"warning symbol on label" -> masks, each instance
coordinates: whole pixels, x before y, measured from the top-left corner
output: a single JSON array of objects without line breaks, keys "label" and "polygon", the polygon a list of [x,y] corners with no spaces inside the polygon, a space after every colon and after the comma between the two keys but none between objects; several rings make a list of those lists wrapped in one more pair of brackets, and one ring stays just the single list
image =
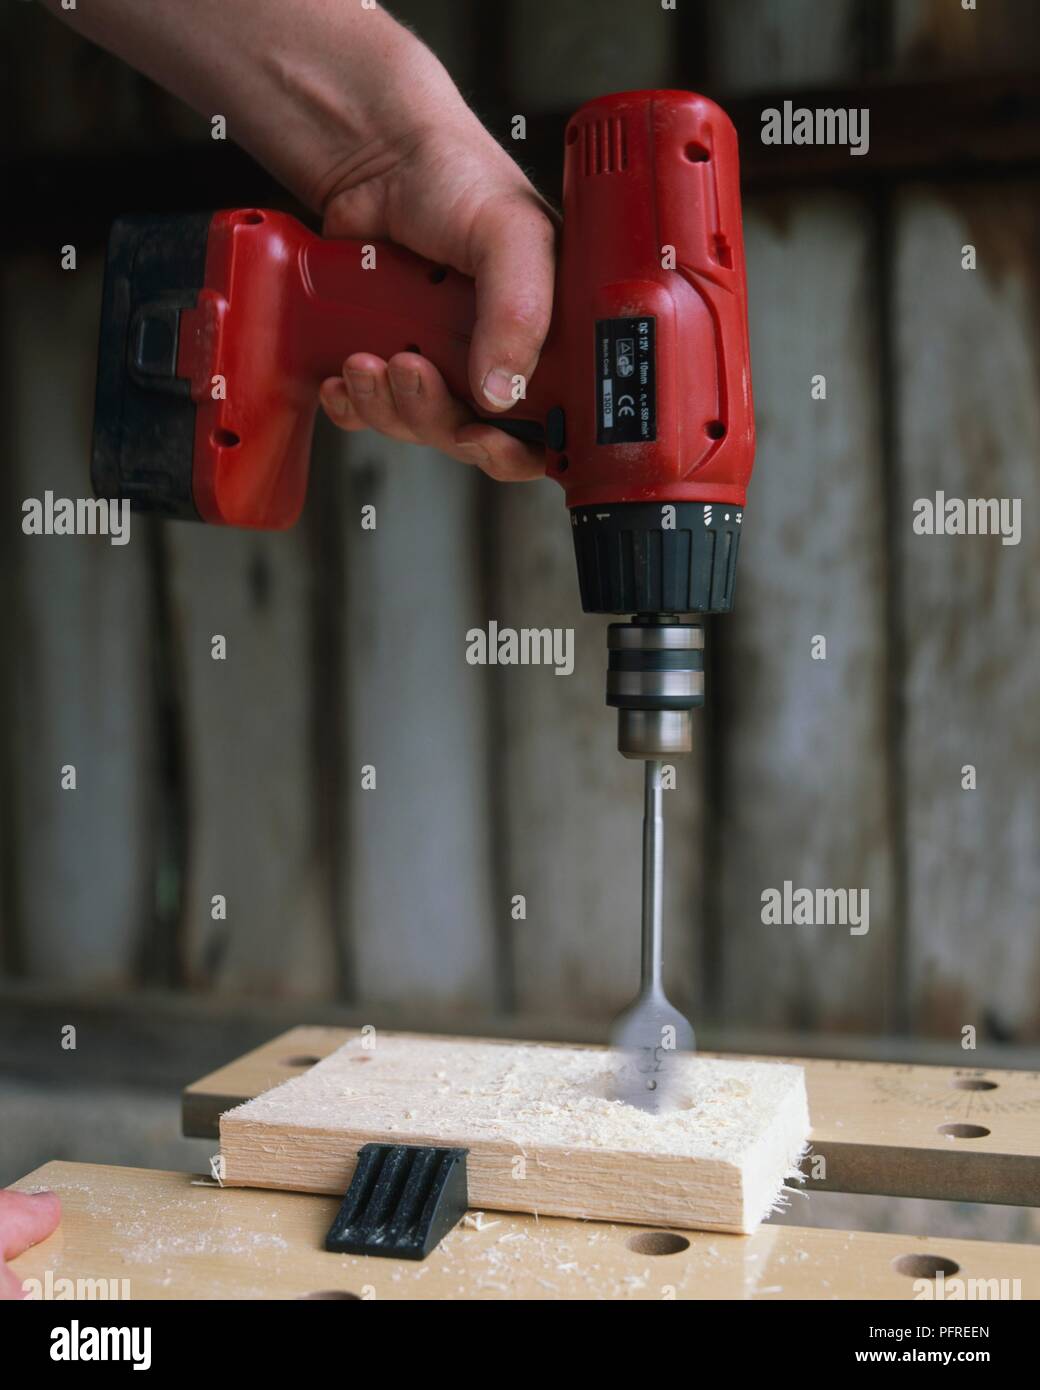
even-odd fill
[{"label": "warning symbol on label", "polygon": [[634,340],[630,338],[619,338],[616,342],[615,353],[617,373],[619,377],[628,377],[633,375],[635,369],[634,360]]}]

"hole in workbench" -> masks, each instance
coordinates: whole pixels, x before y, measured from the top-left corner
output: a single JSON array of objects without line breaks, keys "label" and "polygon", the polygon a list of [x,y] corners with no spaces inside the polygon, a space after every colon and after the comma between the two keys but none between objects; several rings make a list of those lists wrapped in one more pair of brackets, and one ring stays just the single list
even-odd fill
[{"label": "hole in workbench", "polygon": [[974,1139],[988,1136],[991,1132],[988,1128],[982,1126],[957,1122],[944,1124],[937,1127],[937,1132],[946,1136],[958,1139]]},{"label": "hole in workbench", "polygon": [[892,1261],[892,1267],[898,1273],[914,1279],[922,1279],[936,1278],[941,1273],[945,1278],[956,1274],[960,1267],[955,1261],[941,1256],[928,1253],[900,1255]]},{"label": "hole in workbench", "polygon": [[321,1300],[341,1300],[362,1301],[359,1294],[343,1290],[324,1290],[298,1295],[298,1301]]},{"label": "hole in workbench", "polygon": [[627,1242],[628,1249],[638,1254],[654,1256],[665,1256],[679,1253],[689,1248],[690,1242],[687,1238],[668,1231],[647,1231],[631,1236]]},{"label": "hole in workbench", "polygon": [[952,1088],[967,1091],[990,1091],[998,1088],[998,1083],[978,1078],[955,1078],[950,1083]]},{"label": "hole in workbench", "polygon": [[307,1068],[315,1065],[322,1059],[316,1056],[304,1055],[300,1055],[282,1059],[282,1065],[297,1068]]}]

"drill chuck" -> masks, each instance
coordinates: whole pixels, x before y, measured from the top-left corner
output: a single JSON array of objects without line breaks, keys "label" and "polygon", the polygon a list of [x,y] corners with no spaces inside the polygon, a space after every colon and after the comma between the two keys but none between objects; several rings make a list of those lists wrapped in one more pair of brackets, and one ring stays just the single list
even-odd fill
[{"label": "drill chuck", "polygon": [[607,704],[618,709],[618,748],[624,757],[643,759],[660,759],[692,752],[692,710],[704,704],[704,631],[702,625],[636,618],[632,623],[612,623],[608,629]]}]

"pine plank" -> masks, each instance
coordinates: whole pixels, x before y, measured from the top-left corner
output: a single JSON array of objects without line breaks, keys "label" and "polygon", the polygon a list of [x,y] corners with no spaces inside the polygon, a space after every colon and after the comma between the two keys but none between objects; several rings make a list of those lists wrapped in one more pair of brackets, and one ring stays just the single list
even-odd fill
[{"label": "pine plank", "polygon": [[653,1116],[613,1099],[616,1055],[606,1049],[381,1035],[355,1038],[304,1073],[221,1117],[221,1154],[225,1184],[320,1192],[345,1192],[360,1148],[368,1141],[465,1147],[471,1204],[493,1208],[728,1231],[752,1231],[777,1202],[786,1177],[794,1171],[809,1130],[802,1070],[788,1065],[689,1057],[677,1061],[677,1107]]}]

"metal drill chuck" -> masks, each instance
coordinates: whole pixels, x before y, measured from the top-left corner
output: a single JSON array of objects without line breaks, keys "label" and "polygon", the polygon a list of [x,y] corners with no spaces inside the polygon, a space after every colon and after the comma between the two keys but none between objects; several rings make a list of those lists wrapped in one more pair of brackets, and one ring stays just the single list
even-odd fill
[{"label": "metal drill chuck", "polygon": [[637,759],[659,759],[691,753],[693,740],[692,710],[704,703],[704,631],[702,625],[635,620],[630,623],[614,623],[608,629],[607,704],[618,709],[618,750],[626,757]]}]

